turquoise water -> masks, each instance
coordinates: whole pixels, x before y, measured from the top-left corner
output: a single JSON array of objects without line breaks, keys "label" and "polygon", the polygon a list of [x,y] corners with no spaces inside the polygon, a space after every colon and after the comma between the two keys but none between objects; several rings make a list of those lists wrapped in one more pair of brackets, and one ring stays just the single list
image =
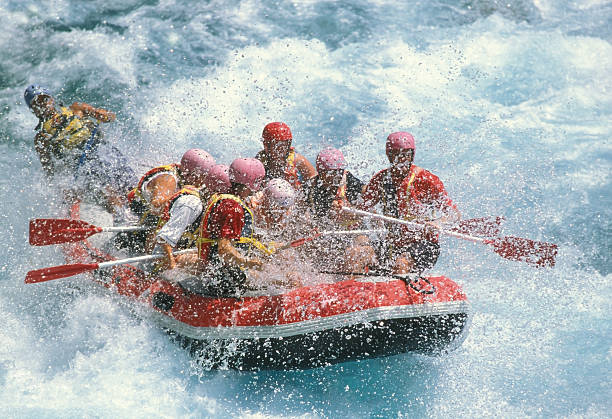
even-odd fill
[{"label": "turquoise water", "polygon": [[[0,409],[5,417],[467,417],[607,417],[612,409],[611,356],[611,224],[612,4],[608,1],[533,1],[335,2],[318,0],[289,3],[266,1],[18,1],[0,0],[0,169],[2,245],[0,249]],[[500,258],[487,247],[447,238],[435,272],[448,275],[463,286],[474,307],[470,335],[456,352],[440,357],[405,355],[295,372],[205,371],[155,327],[134,317],[129,310],[77,278],[27,286],[22,282],[27,270],[63,263],[59,249],[27,246],[27,223],[30,218],[59,215],[61,208],[45,179],[32,147],[35,119],[23,103],[23,88],[35,82],[49,86],[64,102],[83,101],[118,112],[118,121],[106,127],[106,134],[127,152],[140,174],[147,166],[177,160],[185,149],[196,146],[209,150],[221,162],[256,154],[263,125],[274,120],[285,120],[294,131],[295,147],[312,160],[325,144],[341,146],[354,172],[366,179],[385,165],[384,138],[391,131],[410,130],[417,139],[416,163],[438,174],[465,216],[505,215],[505,234],[554,242],[560,245],[557,267],[543,271]]]}]

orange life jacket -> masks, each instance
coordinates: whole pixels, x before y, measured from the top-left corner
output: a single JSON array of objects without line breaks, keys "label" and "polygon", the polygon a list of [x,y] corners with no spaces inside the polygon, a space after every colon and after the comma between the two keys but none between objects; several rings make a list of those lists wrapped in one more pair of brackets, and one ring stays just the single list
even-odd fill
[{"label": "orange life jacket", "polygon": [[[434,219],[434,215],[433,211],[424,206],[418,198],[414,188],[414,184],[416,177],[423,173],[424,169],[412,164],[409,175],[403,179],[398,188],[396,188],[391,178],[390,171],[388,168],[383,179],[383,192],[382,196],[383,208],[383,213],[389,216],[398,218],[409,221],[423,222]],[[405,226],[401,228],[397,227],[391,230],[408,231],[414,235],[415,230]],[[437,235],[426,235],[425,238],[432,241],[437,241]]]},{"label": "orange life jacket", "polygon": [[[283,170],[283,178],[287,181],[297,190],[301,187],[301,180],[299,171],[297,167],[296,160],[296,155],[294,147],[291,147],[288,155],[286,160],[286,164]],[[266,178],[269,179],[273,177],[268,174],[268,159],[267,155],[264,151],[259,153],[257,157],[263,164],[266,169]]]}]

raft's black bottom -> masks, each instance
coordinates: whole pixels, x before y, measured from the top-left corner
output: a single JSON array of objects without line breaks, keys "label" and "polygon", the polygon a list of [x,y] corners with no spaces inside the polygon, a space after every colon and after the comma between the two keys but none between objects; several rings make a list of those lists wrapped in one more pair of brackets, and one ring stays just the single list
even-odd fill
[{"label": "raft's black bottom", "polygon": [[284,338],[248,339],[227,339],[201,340],[190,338],[169,332],[175,341],[188,350],[206,368],[227,368],[243,370],[271,369],[276,370],[309,369],[344,362],[413,352],[431,355],[437,355],[455,347],[454,341],[462,335],[469,316],[464,313],[452,314],[415,318],[382,320]]}]

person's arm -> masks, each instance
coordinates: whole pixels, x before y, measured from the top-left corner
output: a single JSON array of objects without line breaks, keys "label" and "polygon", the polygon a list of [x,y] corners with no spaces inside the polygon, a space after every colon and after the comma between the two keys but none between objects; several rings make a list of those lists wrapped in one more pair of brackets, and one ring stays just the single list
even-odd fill
[{"label": "person's arm", "polygon": [[167,262],[168,269],[174,269],[176,266],[176,262],[173,253],[173,248],[170,244],[161,242],[160,244],[163,250],[166,255],[166,264]]},{"label": "person's arm", "polygon": [[157,243],[161,245],[167,257],[167,262],[170,269],[173,269],[176,265],[175,259],[172,252],[181,238],[183,234],[187,229],[197,218],[203,209],[201,202],[197,197],[189,195],[179,197],[175,202],[170,212],[170,218],[159,231],[157,234]]},{"label": "person's arm", "polygon": [[94,118],[101,122],[111,122],[115,120],[117,116],[113,112],[103,109],[94,107],[88,104],[80,102],[74,102],[69,108],[79,116],[85,116]]},{"label": "person's arm", "polygon": [[226,238],[220,238],[218,244],[218,253],[220,258],[226,263],[245,268],[254,268],[256,269],[262,266],[263,263],[257,258],[248,258],[242,255],[232,244],[230,239]]},{"label": "person's arm", "polygon": [[461,214],[450,198],[441,180],[436,176],[429,173],[426,179],[429,183],[427,195],[431,198],[431,205],[437,208],[441,214],[437,219],[424,223],[440,229],[444,228],[444,224],[453,224],[457,222],[461,219]]},{"label": "person's arm", "polygon": [[54,170],[51,149],[47,136],[43,132],[38,132],[35,137],[34,143],[36,152],[38,153],[41,164],[46,175],[49,176],[53,175]]},{"label": "person's arm", "polygon": [[296,167],[302,175],[302,179],[305,181],[312,178],[317,175],[317,171],[314,167],[303,155],[296,153],[295,158]]},{"label": "person's arm", "polygon": [[369,211],[378,204],[381,198],[382,188],[382,172],[380,172],[374,176],[367,185],[364,186],[362,190],[361,197],[356,204],[357,208],[363,210]]}]

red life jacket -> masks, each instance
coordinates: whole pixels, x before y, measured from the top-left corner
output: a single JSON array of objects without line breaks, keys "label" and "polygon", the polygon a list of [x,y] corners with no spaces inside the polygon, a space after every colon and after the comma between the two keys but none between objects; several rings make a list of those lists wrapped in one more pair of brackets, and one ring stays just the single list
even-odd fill
[{"label": "red life jacket", "polygon": [[206,208],[202,217],[196,240],[198,250],[198,254],[200,258],[205,264],[218,259],[218,246],[219,238],[213,236],[210,230],[209,220],[211,215],[221,200],[229,199],[238,203],[244,210],[245,223],[240,234],[240,239],[234,241],[244,250],[249,251],[253,245],[253,223],[254,217],[252,212],[240,198],[234,195],[228,194],[213,194],[207,203]]}]

